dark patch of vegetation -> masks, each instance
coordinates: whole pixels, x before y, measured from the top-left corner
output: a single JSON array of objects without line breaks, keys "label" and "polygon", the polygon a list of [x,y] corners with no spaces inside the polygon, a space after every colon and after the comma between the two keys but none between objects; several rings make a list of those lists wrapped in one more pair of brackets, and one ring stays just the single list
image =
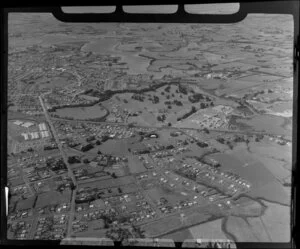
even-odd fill
[{"label": "dark patch of vegetation", "polygon": [[185,114],[181,117],[178,117],[177,120],[178,121],[182,120],[187,118],[196,112],[197,110],[195,106],[192,106],[191,110]]},{"label": "dark patch of vegetation", "polygon": [[166,118],[165,114],[163,114],[158,116],[157,115],[157,120],[161,122],[164,122]]},{"label": "dark patch of vegetation", "polygon": [[134,94],[134,96],[133,94],[131,98],[138,101],[143,102],[145,97],[140,94]]},{"label": "dark patch of vegetation", "polygon": [[197,145],[202,148],[204,148],[208,147],[208,144],[206,142],[202,142],[200,141],[196,143],[198,144]]},{"label": "dark patch of vegetation", "polygon": [[209,134],[210,133],[208,129],[209,128],[204,128],[203,131],[207,134]]},{"label": "dark patch of vegetation", "polygon": [[79,157],[77,156],[71,156],[69,157],[68,158],[68,163],[71,164],[77,163],[81,163],[81,161]]},{"label": "dark patch of vegetation", "polygon": [[86,142],[90,142],[94,140],[95,140],[95,136],[88,136],[90,137],[86,138]]},{"label": "dark patch of vegetation", "polygon": [[170,91],[170,86],[167,86],[164,90],[166,90],[164,91],[169,93]]},{"label": "dark patch of vegetation", "polygon": [[91,144],[89,143],[85,145],[84,144],[81,148],[81,151],[84,152],[91,150],[91,149],[95,147]]},{"label": "dark patch of vegetation", "polygon": [[208,107],[210,105],[207,103],[202,103],[204,102],[200,103],[200,109],[204,109]]},{"label": "dark patch of vegetation", "polygon": [[159,97],[157,96],[153,96],[153,98],[152,103],[155,104],[159,103]]},{"label": "dark patch of vegetation", "polygon": [[179,92],[186,95],[187,93],[188,95],[187,88],[179,84],[178,87]]}]

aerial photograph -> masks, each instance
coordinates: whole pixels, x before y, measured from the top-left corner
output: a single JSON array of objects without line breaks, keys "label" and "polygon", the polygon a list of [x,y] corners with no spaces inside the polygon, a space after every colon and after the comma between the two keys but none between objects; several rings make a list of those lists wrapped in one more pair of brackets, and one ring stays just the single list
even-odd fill
[{"label": "aerial photograph", "polygon": [[261,14],[250,14],[242,21],[230,24],[178,23],[67,23],[59,21],[50,13],[8,13],[8,71],[7,174],[9,193],[7,223],[7,240],[56,240],[66,244],[75,242],[106,245],[119,241],[124,245],[155,246],[173,247],[175,242],[183,242],[182,247],[207,247],[213,243],[260,242],[290,242],[293,90],[293,17],[289,15]]}]

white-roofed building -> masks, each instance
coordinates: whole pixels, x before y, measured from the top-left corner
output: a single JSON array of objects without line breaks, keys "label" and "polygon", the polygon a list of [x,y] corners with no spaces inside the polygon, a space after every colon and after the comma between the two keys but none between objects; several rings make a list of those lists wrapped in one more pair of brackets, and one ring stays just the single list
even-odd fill
[{"label": "white-roofed building", "polygon": [[23,124],[22,125],[22,126],[27,128],[32,126],[33,125],[35,124],[31,122],[27,122]]},{"label": "white-roofed building", "polygon": [[35,139],[39,138],[38,132],[31,132],[30,135],[31,135],[31,139]]},{"label": "white-roofed building", "polygon": [[42,131],[47,130],[47,128],[45,124],[46,123],[40,123],[39,126],[39,130]]},{"label": "white-roofed building", "polygon": [[27,133],[22,133],[21,135],[23,136],[26,141],[27,139],[28,141],[29,137]]},{"label": "white-roofed building", "polygon": [[24,122],[17,120],[14,122],[14,124],[19,125],[20,125]]},{"label": "white-roofed building", "polygon": [[41,131],[40,133],[42,137],[43,138],[44,138],[49,136],[49,132],[47,131]]},{"label": "white-roofed building", "polygon": [[38,132],[34,132],[34,136],[35,140],[37,138],[39,138],[39,136]]}]

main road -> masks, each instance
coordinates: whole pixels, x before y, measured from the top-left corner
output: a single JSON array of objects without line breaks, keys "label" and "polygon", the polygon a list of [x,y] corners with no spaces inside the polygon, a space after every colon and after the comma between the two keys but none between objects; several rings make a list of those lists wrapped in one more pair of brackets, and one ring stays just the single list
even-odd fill
[{"label": "main road", "polygon": [[[68,172],[68,176],[71,178],[74,185],[75,188],[77,186],[77,182],[72,170],[68,162],[68,160],[64,150],[63,150],[61,142],[59,140],[55,129],[49,115],[44,103],[42,96],[41,94],[39,97],[39,99],[44,113],[47,121],[49,125],[52,132],[52,134],[55,140],[60,151],[65,164],[67,166]],[[72,223],[74,219],[75,209],[75,205],[76,189],[74,188],[72,189],[71,208],[69,216],[68,226],[67,233],[67,237],[69,237],[71,235],[72,231]]]},{"label": "main road", "polygon": [[44,102],[41,95],[40,97],[39,95],[39,99],[43,109],[43,111],[45,115],[47,121],[49,125],[53,136],[61,153],[63,159],[65,164],[66,164],[68,170],[68,174],[72,179],[74,186],[78,186],[77,185],[76,179],[70,166],[68,162],[67,156],[66,155],[62,147],[62,146],[61,142],[60,142],[55,129],[49,115],[44,103]]}]

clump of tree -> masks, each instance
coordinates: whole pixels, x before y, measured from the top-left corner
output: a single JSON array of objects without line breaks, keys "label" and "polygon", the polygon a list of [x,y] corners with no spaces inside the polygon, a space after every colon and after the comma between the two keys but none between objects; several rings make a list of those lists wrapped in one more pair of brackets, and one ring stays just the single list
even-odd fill
[{"label": "clump of tree", "polygon": [[33,152],[34,151],[32,147],[31,147],[26,150],[29,152]]},{"label": "clump of tree", "polygon": [[208,107],[210,105],[207,103],[202,103],[204,102],[200,103],[200,109],[204,109]]},{"label": "clump of tree", "polygon": [[202,148],[204,148],[208,147],[208,144],[206,142],[202,142],[200,141],[196,143],[198,144],[197,145]]},{"label": "clump of tree", "polygon": [[143,102],[145,97],[140,94],[134,94],[134,96],[133,94],[131,98],[138,101]]},{"label": "clump of tree", "polygon": [[89,142],[95,140],[95,136],[90,136],[86,138],[86,142]]},{"label": "clump of tree", "polygon": [[264,137],[264,135],[258,134],[257,134],[255,138],[255,142],[257,142],[261,141]]},{"label": "clump of tree", "polygon": [[203,94],[199,93],[195,93],[197,94],[194,94],[188,97],[188,100],[192,103],[196,103],[202,100],[204,100],[204,98]]},{"label": "clump of tree", "polygon": [[143,149],[145,150],[141,150],[136,153],[140,154],[149,154],[150,152],[150,150],[148,149]]},{"label": "clump of tree", "polygon": [[182,106],[183,105],[181,101],[175,100],[173,102],[169,101],[165,101],[164,104],[166,105],[170,105],[174,104],[178,106]]},{"label": "clump of tree", "polygon": [[220,137],[216,139],[219,143],[224,144],[225,144],[225,139],[221,137]]},{"label": "clump of tree", "polygon": [[173,145],[169,145],[164,148],[168,150],[174,149],[174,146]]},{"label": "clump of tree", "polygon": [[128,240],[128,239],[137,238],[145,238],[144,231],[139,227],[137,227],[133,225],[133,226],[124,228],[126,227],[115,226],[109,229],[106,233],[106,237],[112,239],[113,241],[124,242]]},{"label": "clump of tree", "polygon": [[165,114],[163,114],[158,116],[157,115],[157,120],[161,122],[164,122],[166,118]]},{"label": "clump of tree", "polygon": [[111,138],[107,135],[105,135],[101,137],[101,141],[102,143],[105,142]]},{"label": "clump of tree", "polygon": [[207,129],[209,128],[205,128],[203,129],[204,133],[209,134],[211,132]]},{"label": "clump of tree", "polygon": [[179,92],[185,95],[188,94],[187,88],[179,84],[178,88]]},{"label": "clump of tree", "polygon": [[81,161],[79,157],[77,156],[71,156],[69,157],[68,158],[68,163],[71,164],[77,163],[81,163]]},{"label": "clump of tree", "polygon": [[171,89],[170,85],[168,86],[164,89],[166,93],[167,91],[169,94],[170,90],[170,87]]},{"label": "clump of tree", "polygon": [[93,145],[89,143],[89,144],[82,146],[81,151],[84,152],[91,150],[91,149],[95,147]]},{"label": "clump of tree", "polygon": [[177,120],[178,121],[185,119],[190,116],[197,111],[196,107],[194,106],[192,106],[191,110],[183,115],[182,117],[178,117]]},{"label": "clump of tree", "polygon": [[178,106],[183,106],[182,102],[178,100],[174,100],[173,103]]},{"label": "clump of tree", "polygon": [[152,103],[154,104],[159,103],[159,97],[157,96],[153,96]]}]

